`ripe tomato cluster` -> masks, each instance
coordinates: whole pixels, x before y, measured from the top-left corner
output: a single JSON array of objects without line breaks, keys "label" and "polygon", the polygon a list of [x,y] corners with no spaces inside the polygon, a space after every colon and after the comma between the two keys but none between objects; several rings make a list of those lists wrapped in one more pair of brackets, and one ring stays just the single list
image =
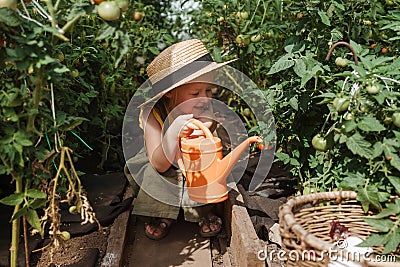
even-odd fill
[{"label": "ripe tomato cluster", "polygon": [[103,1],[105,0],[94,0],[94,4],[97,4],[98,6],[97,12],[101,18],[107,21],[114,21],[119,19],[122,12],[124,12],[128,10],[129,6],[128,0]]}]

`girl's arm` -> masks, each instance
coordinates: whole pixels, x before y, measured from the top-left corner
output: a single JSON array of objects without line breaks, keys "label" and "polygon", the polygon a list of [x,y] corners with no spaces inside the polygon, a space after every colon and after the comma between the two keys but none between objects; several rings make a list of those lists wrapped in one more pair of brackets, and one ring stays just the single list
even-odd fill
[{"label": "girl's arm", "polygon": [[[190,135],[197,127],[188,122],[189,119],[193,118],[193,114],[179,115],[172,123],[163,136],[161,126],[150,111],[146,121],[144,124],[144,133],[145,143],[149,160],[153,166],[158,172],[162,173],[168,170],[174,161],[179,145],[179,138]],[[147,118],[144,115],[143,118]]]},{"label": "girl's arm", "polygon": [[[153,166],[158,172],[163,173],[169,169],[173,161],[175,156],[174,151],[171,151],[171,147],[174,145],[167,147],[168,151],[162,147],[164,147],[163,142],[162,129],[160,125],[157,121],[152,113],[150,112],[146,121],[144,125],[144,136],[147,153],[149,160]],[[177,147],[177,141],[174,146]]]}]

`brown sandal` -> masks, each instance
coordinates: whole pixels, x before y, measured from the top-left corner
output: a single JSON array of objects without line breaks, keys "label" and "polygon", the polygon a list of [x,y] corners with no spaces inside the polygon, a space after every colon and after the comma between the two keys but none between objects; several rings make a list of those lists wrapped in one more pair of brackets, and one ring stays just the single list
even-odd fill
[{"label": "brown sandal", "polygon": [[[215,215],[210,215],[212,216],[207,216],[207,218],[201,218],[199,222],[200,230],[200,235],[203,237],[212,237],[217,235],[221,231],[222,227],[222,220],[218,217]],[[202,227],[206,225],[207,226],[209,230],[208,232],[204,232]],[[217,227],[217,229],[213,231],[210,226],[211,225],[216,225]]]},{"label": "brown sandal", "polygon": [[[163,218],[152,218],[149,223],[145,223],[145,234],[149,239],[156,240],[160,240],[166,236],[169,232],[170,227],[173,221],[174,220]],[[148,226],[152,227],[154,229],[152,233],[148,231]],[[154,232],[160,232],[160,234],[155,236]]]}]

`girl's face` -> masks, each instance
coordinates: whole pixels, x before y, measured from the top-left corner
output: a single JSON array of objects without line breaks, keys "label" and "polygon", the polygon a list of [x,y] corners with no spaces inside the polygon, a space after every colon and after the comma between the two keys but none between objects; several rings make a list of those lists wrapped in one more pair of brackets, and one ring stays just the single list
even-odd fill
[{"label": "girl's face", "polygon": [[212,95],[212,89],[216,85],[200,82],[191,83],[185,84],[176,88],[172,93],[175,99],[175,103],[174,107],[178,109],[182,114],[192,114],[196,117],[203,113],[208,109],[209,102]]}]

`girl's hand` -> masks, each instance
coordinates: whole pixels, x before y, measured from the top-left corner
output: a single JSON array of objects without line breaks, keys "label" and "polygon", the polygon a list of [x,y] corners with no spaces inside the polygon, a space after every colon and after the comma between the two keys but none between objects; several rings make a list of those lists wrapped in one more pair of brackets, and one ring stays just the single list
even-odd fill
[{"label": "girl's hand", "polygon": [[[193,114],[184,114],[186,115],[181,115],[176,118],[171,125],[170,128],[174,129],[174,131],[179,138],[185,137],[191,135],[202,135],[203,133],[198,127],[188,121],[193,118]],[[204,124],[207,128],[211,127],[212,123],[213,122],[209,121],[204,123]]]}]

